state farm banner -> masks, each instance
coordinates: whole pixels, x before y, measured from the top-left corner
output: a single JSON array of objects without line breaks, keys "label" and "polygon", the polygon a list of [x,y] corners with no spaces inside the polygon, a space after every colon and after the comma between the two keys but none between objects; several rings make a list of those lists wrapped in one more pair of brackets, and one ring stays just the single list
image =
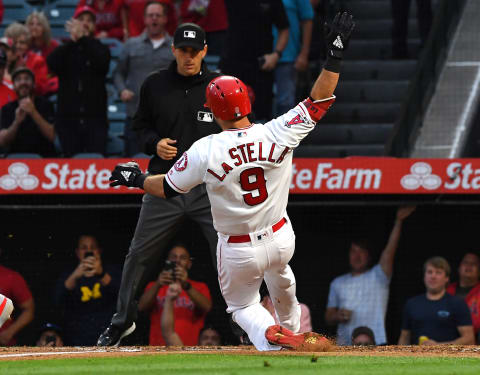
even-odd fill
[{"label": "state farm banner", "polygon": [[[294,194],[476,194],[480,191],[480,159],[405,159],[374,157],[353,157],[338,159],[294,159],[293,164],[290,192]],[[141,190],[122,187],[110,188],[108,181],[110,172],[117,163],[129,161],[131,159],[1,159],[0,164],[0,194],[139,194]],[[149,159],[138,159],[141,169],[146,170]]]},{"label": "state farm banner", "polygon": [[[112,170],[117,163],[129,161],[132,159],[6,159],[2,159],[0,163],[0,194],[114,194],[118,193],[125,194],[137,194],[142,192],[137,189],[123,187],[109,188],[109,178]],[[143,170],[147,169],[148,159],[137,160]]]}]

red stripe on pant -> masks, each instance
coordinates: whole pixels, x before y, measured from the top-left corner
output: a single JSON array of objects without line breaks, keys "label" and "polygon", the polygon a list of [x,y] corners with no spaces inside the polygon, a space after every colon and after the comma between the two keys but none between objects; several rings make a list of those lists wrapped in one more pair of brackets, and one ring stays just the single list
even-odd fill
[{"label": "red stripe on pant", "polygon": [[5,297],[3,297],[3,300],[1,304],[0,305],[0,316],[1,316],[5,308],[7,302],[7,298]]}]

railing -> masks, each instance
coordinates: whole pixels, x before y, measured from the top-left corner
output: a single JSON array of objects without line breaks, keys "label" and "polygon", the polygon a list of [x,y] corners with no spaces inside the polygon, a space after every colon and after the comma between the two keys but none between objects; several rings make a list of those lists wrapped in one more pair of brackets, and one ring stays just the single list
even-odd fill
[{"label": "railing", "polygon": [[402,105],[400,114],[395,124],[391,135],[385,146],[385,151],[386,155],[399,157],[408,156],[414,140],[418,132],[422,125],[424,115],[434,91],[436,82],[446,59],[447,47],[453,33],[456,27],[466,0],[440,0],[435,12],[435,16],[429,37],[421,53],[416,73],[409,86],[406,97]]}]

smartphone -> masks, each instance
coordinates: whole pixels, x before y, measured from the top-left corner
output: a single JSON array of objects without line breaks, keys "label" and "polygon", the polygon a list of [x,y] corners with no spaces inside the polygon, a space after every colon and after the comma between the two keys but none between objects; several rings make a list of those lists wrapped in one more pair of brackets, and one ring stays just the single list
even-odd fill
[{"label": "smartphone", "polygon": [[171,271],[172,277],[175,282],[175,271],[174,273],[176,266],[176,262],[174,261],[166,260],[165,263],[164,270],[167,271]]},{"label": "smartphone", "polygon": [[84,258],[91,257],[95,256],[94,255],[94,252],[90,251],[88,251],[87,253],[86,251]]}]

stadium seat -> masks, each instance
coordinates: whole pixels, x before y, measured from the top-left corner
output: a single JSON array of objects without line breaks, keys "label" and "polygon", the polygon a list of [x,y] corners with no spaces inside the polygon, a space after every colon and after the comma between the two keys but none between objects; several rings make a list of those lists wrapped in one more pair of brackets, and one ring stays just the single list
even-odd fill
[{"label": "stadium seat", "polygon": [[121,137],[124,133],[125,123],[124,121],[110,121],[109,128],[109,135]]},{"label": "stadium seat", "polygon": [[72,156],[72,159],[101,159],[105,157],[102,154],[98,153],[79,153]]},{"label": "stadium seat", "polygon": [[68,37],[69,35],[65,30],[65,25],[66,21],[73,17],[74,12],[78,1],[70,0],[68,1],[64,0],[60,0],[50,4],[46,6],[45,11],[46,16],[49,20],[51,27],[53,36],[56,38]]},{"label": "stadium seat", "polygon": [[33,10],[31,6],[25,1],[21,0],[17,0],[15,1],[12,0],[8,1],[3,1],[4,7],[4,13],[3,15],[4,19],[3,23],[7,24],[7,22],[12,23],[6,20],[23,22]]},{"label": "stadium seat", "polygon": [[138,153],[132,156],[133,159],[149,159],[152,157],[144,153]]},{"label": "stadium seat", "polygon": [[124,144],[123,140],[116,136],[109,136],[108,139],[106,152],[108,156],[116,155],[120,157],[121,156],[123,155],[124,151]]},{"label": "stadium seat", "polygon": [[207,54],[204,59],[204,60],[207,65],[208,69],[212,71],[216,71],[217,70],[220,59],[220,56],[216,55],[209,55]]},{"label": "stadium seat", "polygon": [[114,73],[117,63],[115,60],[112,60],[110,61],[109,70],[107,74],[107,81],[112,82],[113,82],[113,77]]},{"label": "stadium seat", "polygon": [[34,153],[11,153],[6,156],[7,159],[41,159],[42,157],[41,155]]},{"label": "stadium seat", "polygon": [[112,59],[117,59],[120,54],[120,53],[123,48],[123,43],[117,39],[113,38],[103,38],[105,39],[101,39],[101,42],[109,47]]}]

